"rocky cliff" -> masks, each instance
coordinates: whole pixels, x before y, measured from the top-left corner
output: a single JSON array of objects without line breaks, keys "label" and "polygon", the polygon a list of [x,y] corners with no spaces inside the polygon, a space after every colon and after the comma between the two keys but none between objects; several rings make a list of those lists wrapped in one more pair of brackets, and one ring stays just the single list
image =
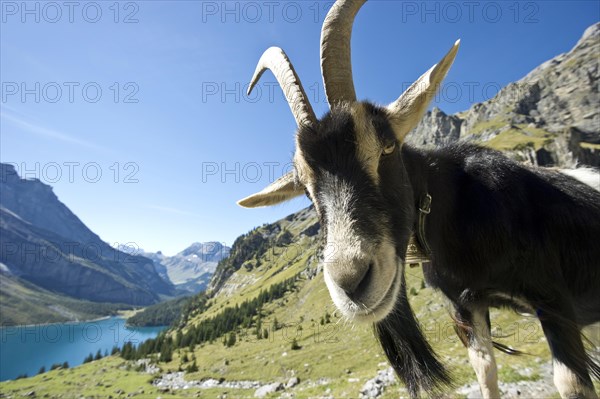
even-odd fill
[{"label": "rocky cliff", "polygon": [[436,108],[427,113],[416,129],[409,135],[408,143],[420,146],[437,146],[460,140],[477,142],[503,151],[515,159],[538,165],[574,166],[578,164],[600,167],[600,96],[599,91],[600,23],[596,23],[587,29],[573,49],[542,64],[520,80],[505,87],[492,99],[472,106],[469,110],[453,115],[448,115]]},{"label": "rocky cliff", "polygon": [[24,180],[19,177],[11,164],[0,164],[0,256],[4,272],[30,282],[47,290],[90,301],[147,305],[159,301],[161,297],[173,295],[174,287],[159,276],[155,270],[152,260],[118,251],[103,241],[83,224],[55,195],[51,187],[37,180]]}]

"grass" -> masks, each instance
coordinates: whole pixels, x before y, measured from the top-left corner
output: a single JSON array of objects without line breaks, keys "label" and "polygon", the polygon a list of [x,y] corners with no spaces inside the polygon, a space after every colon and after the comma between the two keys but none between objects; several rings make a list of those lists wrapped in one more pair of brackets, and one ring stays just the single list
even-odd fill
[{"label": "grass", "polygon": [[580,145],[582,148],[587,149],[594,151],[600,150],[600,144],[589,143],[585,142],[581,142]]},{"label": "grass", "polygon": [[487,131],[494,130],[499,130],[506,126],[508,122],[498,117],[488,121],[484,121],[476,124],[467,132],[467,137],[468,135],[475,136],[479,136],[483,133]]},{"label": "grass", "polygon": [[487,132],[499,132],[492,139],[482,142],[483,145],[502,151],[507,151],[522,150],[526,148],[530,148],[537,150],[552,142],[557,135],[540,128],[534,127],[524,124],[511,125],[510,122],[501,117],[497,117],[490,120],[477,123],[467,132],[467,136],[480,136]]},{"label": "grass", "polygon": [[498,373],[500,381],[510,383],[508,382],[529,381],[536,381],[541,378],[539,374],[535,373],[530,375],[526,375],[518,372],[518,370],[513,367],[507,367],[505,366],[500,369]]},{"label": "grass", "polygon": [[89,320],[115,314],[119,311],[133,308],[133,306],[122,304],[99,303],[75,299],[42,289],[24,280],[15,277],[3,276],[0,280],[0,326],[23,325],[64,322],[76,319],[83,320]]},{"label": "grass", "polygon": [[537,150],[552,142],[556,135],[541,129],[524,125],[517,125],[504,130],[490,140],[481,144],[501,151],[514,150],[521,150],[528,147]]},{"label": "grass", "polygon": [[127,369],[127,363],[118,357],[112,356],[70,369],[62,369],[50,371],[30,378],[0,383],[0,391],[7,395],[23,396],[29,392],[34,391],[36,397],[63,398],[104,398],[119,396],[118,392],[123,392],[123,397],[131,393],[139,394],[142,390],[144,395],[155,397],[161,393],[150,384],[152,376]]}]

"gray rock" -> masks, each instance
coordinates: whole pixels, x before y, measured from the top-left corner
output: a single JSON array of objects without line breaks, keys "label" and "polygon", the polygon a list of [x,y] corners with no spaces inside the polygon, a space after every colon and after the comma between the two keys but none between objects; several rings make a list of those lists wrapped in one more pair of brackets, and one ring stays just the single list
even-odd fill
[{"label": "gray rock", "polygon": [[219,380],[213,379],[208,379],[200,383],[200,387],[206,389],[208,389],[216,387],[220,385],[220,384]]},{"label": "gray rock", "polygon": [[383,370],[379,370],[376,376],[366,382],[363,386],[360,391],[360,399],[375,398],[381,396],[384,391],[386,387],[392,384],[396,381],[396,377],[392,367],[390,367]]},{"label": "gray rock", "polygon": [[298,377],[293,377],[288,380],[289,381],[285,384],[285,388],[287,389],[292,388],[297,385],[298,385],[300,381]]},{"label": "gray rock", "polygon": [[268,384],[261,387],[256,390],[254,394],[254,397],[261,398],[265,397],[267,395],[278,391],[282,389],[283,389],[283,385],[279,382],[275,382],[275,383]]},{"label": "gray rock", "polygon": [[456,116],[448,115],[435,106],[431,111],[426,114],[423,119],[411,134],[407,138],[407,143],[420,147],[435,147],[449,144],[456,141],[460,138],[461,127],[463,120]]}]

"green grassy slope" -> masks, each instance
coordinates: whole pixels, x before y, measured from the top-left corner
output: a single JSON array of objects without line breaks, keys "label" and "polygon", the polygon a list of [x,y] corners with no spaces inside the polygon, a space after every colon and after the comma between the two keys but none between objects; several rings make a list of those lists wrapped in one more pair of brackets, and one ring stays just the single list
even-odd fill
[{"label": "green grassy slope", "polygon": [[80,320],[88,320],[111,315],[115,315],[118,311],[132,309],[132,305],[105,303],[99,303],[76,299],[46,290],[19,278],[14,276],[0,275],[0,326],[22,325],[52,323]]}]

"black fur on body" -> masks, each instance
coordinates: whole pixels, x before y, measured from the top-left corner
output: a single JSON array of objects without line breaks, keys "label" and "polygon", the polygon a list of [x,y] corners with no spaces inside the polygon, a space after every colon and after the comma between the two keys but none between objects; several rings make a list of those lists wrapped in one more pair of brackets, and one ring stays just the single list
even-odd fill
[{"label": "black fur on body", "polygon": [[[328,194],[326,176],[335,175],[355,188],[356,199],[350,212],[362,236],[377,240],[384,225],[392,232],[397,256],[403,259],[410,234],[416,230],[420,199],[428,193],[432,198],[431,213],[426,217],[425,238],[432,250],[430,264],[424,266],[424,275],[428,284],[442,291],[455,307],[457,318],[468,323],[472,309],[505,306],[522,309],[524,303],[536,311],[554,357],[575,372],[584,384],[591,385],[590,373],[600,379],[600,367],[589,358],[584,349],[580,327],[600,320],[600,243],[600,192],[555,170],[524,166],[507,158],[497,151],[467,144],[456,144],[433,151],[418,150],[407,145],[398,145],[392,154],[381,156],[378,162],[379,184],[375,183],[356,156],[358,142],[354,118],[342,109],[334,109],[311,128],[301,127],[298,132],[298,148],[315,175],[316,184],[310,196],[318,209],[325,235],[328,217],[321,203]],[[423,336],[408,303],[404,278],[394,310],[375,325],[376,333],[390,362],[413,396],[418,396],[419,387],[430,392],[451,381],[448,374]],[[363,102],[382,147],[396,140],[384,109]]]},{"label": "black fur on body", "polygon": [[492,150],[466,145],[457,145],[431,152],[421,152],[405,146],[402,156],[416,194],[428,192],[434,199],[426,225],[426,238],[432,249],[431,263],[424,266],[424,274],[427,282],[444,293],[455,306],[459,318],[469,320],[471,308],[501,306],[520,307],[510,298],[521,299],[534,309],[540,320],[554,357],[591,385],[589,372],[600,379],[600,368],[585,354],[579,327],[600,321],[600,267],[600,245],[600,193],[575,179],[552,170],[525,167]]}]

